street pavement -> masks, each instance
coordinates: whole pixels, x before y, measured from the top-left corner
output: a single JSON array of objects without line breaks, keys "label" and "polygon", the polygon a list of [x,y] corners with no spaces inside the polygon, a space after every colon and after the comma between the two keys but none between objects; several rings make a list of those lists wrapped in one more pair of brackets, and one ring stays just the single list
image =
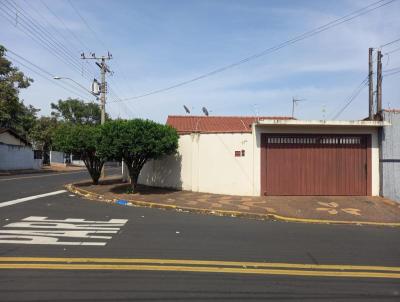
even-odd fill
[{"label": "street pavement", "polygon": [[[55,195],[28,200],[2,207],[4,203],[27,197],[62,190],[63,184],[88,178],[86,171],[40,177],[45,175],[22,175],[0,178],[0,301],[400,301],[400,229],[387,227],[320,225],[253,220],[233,217],[219,217],[147,208],[121,206],[82,199],[68,192],[61,192]],[[119,172],[115,169],[108,174]]]}]

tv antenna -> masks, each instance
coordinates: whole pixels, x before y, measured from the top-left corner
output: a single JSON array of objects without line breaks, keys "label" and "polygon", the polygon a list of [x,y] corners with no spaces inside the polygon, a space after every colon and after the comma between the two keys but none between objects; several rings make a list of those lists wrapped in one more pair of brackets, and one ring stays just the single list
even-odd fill
[{"label": "tv antenna", "polygon": [[292,118],[294,118],[295,106],[297,106],[297,103],[300,102],[306,101],[306,99],[296,99],[294,96],[292,99]]},{"label": "tv antenna", "polygon": [[190,114],[190,112],[189,108],[185,105],[183,105],[184,108],[187,114]]}]

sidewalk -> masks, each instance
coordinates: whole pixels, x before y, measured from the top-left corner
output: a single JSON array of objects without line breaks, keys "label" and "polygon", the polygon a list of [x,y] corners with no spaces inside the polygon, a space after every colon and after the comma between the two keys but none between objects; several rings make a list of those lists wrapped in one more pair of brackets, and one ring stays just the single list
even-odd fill
[{"label": "sidewalk", "polygon": [[315,223],[323,223],[395,226],[400,226],[400,204],[388,199],[379,197],[341,196],[332,197],[324,196],[287,196],[253,197],[222,195],[173,190],[143,186],[139,186],[138,193],[128,194],[130,185],[121,183],[121,179],[107,179],[101,185],[95,186],[85,182],[66,186],[69,190],[88,198],[125,205],[132,205],[153,207],[219,215],[237,216],[261,219],[271,219],[300,222]]}]

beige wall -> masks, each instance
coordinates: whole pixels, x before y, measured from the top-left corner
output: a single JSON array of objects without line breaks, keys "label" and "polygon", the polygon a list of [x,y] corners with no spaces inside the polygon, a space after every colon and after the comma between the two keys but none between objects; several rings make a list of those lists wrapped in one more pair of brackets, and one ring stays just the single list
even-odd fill
[{"label": "beige wall", "polygon": [[25,144],[17,138],[9,133],[10,132],[4,132],[0,134],[0,142],[4,143],[5,144],[14,145],[25,146]]},{"label": "beige wall", "polygon": [[[193,134],[180,136],[178,154],[147,163],[142,170],[139,179],[139,183],[155,186],[175,188],[200,192],[249,196],[261,196],[261,150],[260,143],[261,133],[321,133],[344,134],[372,134],[372,195],[379,195],[379,156],[377,128],[347,127],[326,127],[278,126],[258,125],[257,127],[253,126],[253,133],[215,134]],[[245,150],[245,157],[235,157],[233,152]]]},{"label": "beige wall", "polygon": [[254,147],[255,153],[254,157],[255,161],[254,166],[254,183],[253,194],[257,196],[261,194],[261,149],[260,147],[261,133],[301,133],[320,134],[318,133],[327,134],[371,134],[372,138],[371,143],[372,151],[371,149],[372,165],[372,196],[379,196],[379,156],[378,133],[377,128],[357,127],[321,127],[315,126],[311,127],[303,126],[305,127],[295,126],[276,126],[260,125],[254,126],[253,124],[253,129]]},{"label": "beige wall", "polygon": [[[152,161],[146,164],[141,173],[139,179],[139,183],[158,186],[178,188],[188,190],[221,194],[244,195],[253,195],[253,153],[252,134],[228,133],[230,134],[201,134],[181,135],[179,141],[179,147],[177,156],[170,156],[162,160]],[[235,151],[240,151],[245,149],[245,156],[235,157]]]}]

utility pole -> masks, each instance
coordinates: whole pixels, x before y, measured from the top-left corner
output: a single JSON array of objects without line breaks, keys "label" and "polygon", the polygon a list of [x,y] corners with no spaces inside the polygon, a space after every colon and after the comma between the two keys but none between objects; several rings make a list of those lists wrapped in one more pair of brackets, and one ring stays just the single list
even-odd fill
[{"label": "utility pole", "polygon": [[84,53],[81,54],[81,58],[85,60],[86,59],[93,59],[97,61],[96,64],[100,69],[101,78],[100,89],[100,98],[101,120],[101,124],[105,123],[106,110],[105,112],[106,100],[107,87],[106,78],[106,72],[110,73],[110,71],[106,63],[107,60],[111,60],[112,59],[112,55],[108,52],[107,56],[96,57],[95,53],[90,53],[90,56],[86,57]]},{"label": "utility pole", "polygon": [[[95,53],[90,53],[90,57],[86,57],[84,53],[81,54],[81,59],[91,59],[96,60],[96,64],[100,69],[101,76],[100,93],[100,99],[101,119],[101,124],[104,124],[105,122],[106,113],[105,109],[106,101],[107,85],[106,80],[106,72],[110,73],[110,71],[106,63],[107,60],[111,60],[112,59],[112,55],[108,52],[107,56],[96,57]],[[105,173],[104,164],[101,171],[101,178],[104,179],[105,177]]]},{"label": "utility pole", "polygon": [[377,111],[376,113],[379,119],[381,117],[382,109],[382,59],[383,55],[382,55],[380,50],[378,50],[377,55],[377,84],[376,88],[377,98]]},{"label": "utility pole", "polygon": [[373,105],[374,101],[373,82],[373,48],[369,48],[369,71],[368,75],[369,83],[369,120],[373,120],[374,116],[374,112]]}]

